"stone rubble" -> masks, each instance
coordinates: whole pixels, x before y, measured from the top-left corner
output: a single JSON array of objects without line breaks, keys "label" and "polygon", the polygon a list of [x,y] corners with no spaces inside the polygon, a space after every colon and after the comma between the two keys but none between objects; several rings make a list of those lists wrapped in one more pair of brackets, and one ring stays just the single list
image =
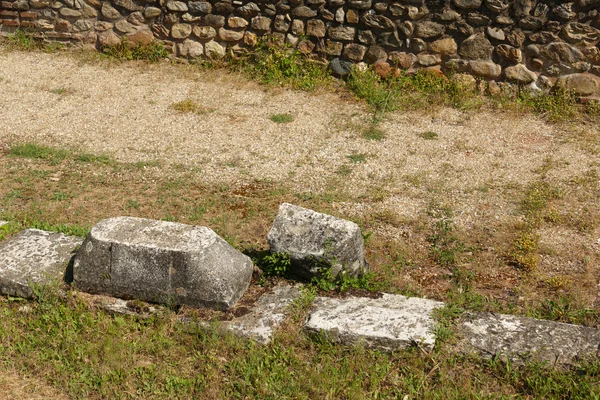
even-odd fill
[{"label": "stone rubble", "polygon": [[271,253],[285,253],[289,255],[294,273],[309,278],[322,274],[325,270],[329,270],[334,277],[341,273],[351,276],[358,276],[369,270],[365,259],[363,238],[359,227],[355,223],[294,205],[283,203],[280,207],[267,238]]},{"label": "stone rubble", "polygon": [[27,229],[13,237],[0,243],[0,295],[6,295],[30,298],[34,296],[33,284],[42,285],[49,284],[55,281],[61,282],[70,278],[66,273],[68,265],[72,258],[76,249],[81,243],[83,239],[62,234],[33,229]]},{"label": "stone rubble", "polygon": [[600,330],[588,327],[510,315],[487,313],[467,313],[459,325],[459,329],[464,337],[463,344],[465,352],[474,351],[480,355],[488,358],[498,355],[507,357],[514,362],[522,362],[530,360],[546,361],[552,364],[569,364],[588,357],[600,357]]},{"label": "stone rubble", "polygon": [[116,297],[135,298],[146,301],[225,309],[232,307],[241,297],[249,285],[253,269],[252,261],[234,248],[208,228],[169,222],[130,217],[117,217],[104,220],[94,226],[75,257],[74,266],[74,282],[77,289],[92,293],[108,294]]},{"label": "stone rubble", "polygon": [[[101,48],[126,42],[132,45],[161,41],[171,52],[181,57],[223,57],[229,49],[239,53],[255,45],[258,37],[269,35],[273,41],[290,44],[302,52],[333,61],[332,70],[339,76],[347,75],[345,62],[389,63],[390,67],[411,71],[423,68],[436,71],[468,73],[488,80],[504,80],[533,88],[545,87],[539,81],[554,83],[560,76],[587,75],[582,79],[592,82],[588,76],[600,76],[600,3],[596,0],[582,0],[564,3],[548,0],[476,0],[379,2],[350,0],[236,1],[108,0],[49,1],[41,0],[3,0],[0,4],[0,33],[10,33],[19,28],[33,29],[41,37],[51,40],[80,42]],[[182,44],[189,39],[198,45]],[[573,83],[575,89],[582,87],[579,83]]]},{"label": "stone rubble", "polygon": [[445,305],[438,301],[419,298],[409,298],[404,296],[388,294],[383,294],[381,298],[376,299],[353,297],[342,299],[322,297],[317,297],[313,303],[312,310],[304,327],[308,332],[325,334],[332,341],[344,344],[365,344],[369,347],[388,351],[405,348],[417,344],[427,351],[431,351],[435,346],[434,320],[432,314],[436,308],[440,308]]}]

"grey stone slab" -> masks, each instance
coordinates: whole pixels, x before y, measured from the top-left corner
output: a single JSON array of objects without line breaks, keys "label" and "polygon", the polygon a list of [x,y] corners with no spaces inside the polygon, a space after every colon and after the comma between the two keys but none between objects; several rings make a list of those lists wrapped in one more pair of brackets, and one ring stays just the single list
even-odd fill
[{"label": "grey stone slab", "polygon": [[77,246],[83,242],[81,238],[67,236],[61,233],[49,232],[33,229],[28,229],[7,240],[0,243],[0,294],[29,298],[33,297],[32,284],[46,284],[55,279],[63,280],[69,263]]},{"label": "grey stone slab", "polygon": [[492,357],[496,355],[507,357],[514,362],[521,362],[529,360],[547,361],[553,364],[568,364],[576,361],[581,358],[600,355],[600,331],[592,328],[556,322],[502,314],[482,313],[468,313],[460,323],[459,328],[463,336],[463,348],[467,351],[474,351],[485,357]]},{"label": "grey stone slab", "polygon": [[310,278],[320,274],[324,268],[330,268],[334,276],[343,271],[349,275],[356,276],[368,270],[368,265],[365,260],[363,238],[359,227],[355,223],[311,210],[286,203],[282,203],[267,238],[272,253],[289,253],[292,267],[297,274]]},{"label": "grey stone slab", "polygon": [[230,321],[222,321],[221,326],[239,336],[250,338],[262,344],[268,344],[272,339],[274,333],[287,316],[291,305],[301,294],[300,288],[286,285],[281,285],[276,287],[271,291],[260,297],[255,304],[250,313],[234,319]]},{"label": "grey stone slab", "polygon": [[123,298],[136,298],[144,301],[226,309],[232,307],[248,288],[253,270],[252,261],[227,243],[209,228],[162,221],[128,217],[115,217],[100,222],[94,226],[75,257],[74,266],[74,281],[77,289],[91,293],[101,293]]},{"label": "grey stone slab", "polygon": [[304,328],[309,332],[325,333],[332,341],[346,344],[365,343],[367,346],[384,350],[391,350],[405,348],[416,343],[427,350],[432,350],[435,344],[433,310],[444,306],[442,302],[419,298],[410,298],[398,295],[384,294],[378,299],[350,297],[345,299],[318,297],[314,301],[312,310]]}]

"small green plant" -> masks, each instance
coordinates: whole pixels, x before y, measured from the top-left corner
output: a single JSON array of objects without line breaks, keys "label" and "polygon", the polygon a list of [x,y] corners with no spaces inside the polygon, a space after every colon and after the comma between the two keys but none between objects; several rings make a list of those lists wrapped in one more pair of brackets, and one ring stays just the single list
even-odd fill
[{"label": "small green plant", "polygon": [[42,48],[42,43],[34,37],[32,32],[25,31],[20,29],[13,33],[14,34],[9,34],[6,38],[6,43],[10,49],[26,51],[36,50]]},{"label": "small green plant", "polygon": [[431,244],[430,253],[433,259],[439,264],[446,267],[450,267],[456,265],[458,254],[464,251],[465,247],[463,243],[457,237],[454,232],[455,228],[451,210],[447,208],[442,207],[430,209],[429,213],[434,219],[431,235],[428,238],[429,243]]},{"label": "small green plant", "polygon": [[61,87],[57,88],[49,90],[50,93],[58,95],[62,95],[70,93],[72,91],[69,89],[64,87]]},{"label": "small green plant", "polygon": [[294,118],[291,114],[284,113],[282,114],[275,114],[270,117],[270,118],[272,122],[280,124],[289,123],[293,122]]},{"label": "small green plant", "polygon": [[352,163],[361,163],[366,162],[367,156],[367,154],[363,153],[359,153],[361,154],[354,154],[346,156]]},{"label": "small green plant", "polygon": [[434,140],[438,138],[438,134],[436,132],[432,131],[427,131],[420,133],[418,136],[425,140]]},{"label": "small green plant", "polygon": [[157,62],[168,57],[169,53],[168,52],[162,43],[156,41],[146,45],[137,44],[135,45],[126,41],[124,41],[119,44],[112,46],[104,46],[101,50],[106,56],[124,61],[139,60],[144,60],[150,62]]},{"label": "small green plant", "polygon": [[370,126],[370,127],[366,129],[363,133],[363,137],[368,140],[380,141],[384,139],[385,139],[386,136],[384,132],[380,129],[375,126]]},{"label": "small green plant", "polygon": [[77,155],[76,158],[77,161],[85,163],[95,163],[108,164],[112,162],[112,159],[107,155],[96,155],[89,153],[83,153]]},{"label": "small green plant", "polygon": [[261,258],[255,258],[254,263],[262,270],[265,277],[270,277],[277,276],[284,277],[290,272],[291,262],[290,258],[288,253],[270,253],[265,255]]},{"label": "small green plant", "polygon": [[171,108],[179,112],[184,113],[192,113],[200,115],[211,113],[215,109],[207,108],[197,103],[191,99],[186,99],[179,102],[173,103],[171,106]]}]

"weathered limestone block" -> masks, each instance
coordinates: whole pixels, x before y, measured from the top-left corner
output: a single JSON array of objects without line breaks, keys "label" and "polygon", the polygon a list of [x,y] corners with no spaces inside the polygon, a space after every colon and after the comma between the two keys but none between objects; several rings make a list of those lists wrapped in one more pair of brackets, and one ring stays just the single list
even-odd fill
[{"label": "weathered limestone block", "polygon": [[81,245],[82,239],[76,237],[72,237],[59,233],[48,232],[34,229],[27,229],[12,238],[0,243],[0,294],[30,298],[34,295],[31,284],[47,284],[55,280],[63,280],[69,263],[77,246]]},{"label": "weathered limestone block", "polygon": [[531,359],[539,361],[547,361],[552,364],[564,364],[573,362],[580,358],[599,355],[600,343],[600,331],[593,328],[509,315],[486,313],[469,313],[460,324],[460,330],[464,336],[463,343],[466,351],[473,350],[486,357],[492,357],[500,354],[515,362],[519,362]]},{"label": "weathered limestone block", "polygon": [[282,203],[267,238],[272,253],[288,253],[294,270],[299,274],[308,277],[319,275],[323,269],[331,268],[331,273],[335,276],[342,271],[351,276],[357,276],[368,270],[368,265],[364,257],[363,238],[359,227],[355,223],[286,203]]},{"label": "weathered limestone block", "polygon": [[410,298],[398,295],[385,294],[377,299],[352,297],[345,299],[318,297],[314,301],[311,312],[305,326],[306,331],[326,334],[332,341],[344,344],[354,344],[363,343],[370,347],[386,350],[392,350],[406,348],[416,343],[429,351],[433,349],[435,344],[433,310],[444,306],[442,302],[419,298]]},{"label": "weathered limestone block", "polygon": [[132,217],[118,217],[104,220],[95,225],[81,247],[74,261],[74,281],[78,289],[92,293],[104,293],[119,297],[131,297],[152,302],[163,302],[225,309],[234,305],[248,288],[253,269],[251,260],[236,250],[208,228]]},{"label": "weathered limestone block", "polygon": [[269,293],[267,293],[261,296],[247,314],[229,321],[222,321],[221,326],[239,336],[253,339],[262,344],[268,344],[272,339],[273,335],[277,329],[285,319],[289,313],[289,309],[292,304],[301,294],[299,288],[286,285],[275,286]]}]

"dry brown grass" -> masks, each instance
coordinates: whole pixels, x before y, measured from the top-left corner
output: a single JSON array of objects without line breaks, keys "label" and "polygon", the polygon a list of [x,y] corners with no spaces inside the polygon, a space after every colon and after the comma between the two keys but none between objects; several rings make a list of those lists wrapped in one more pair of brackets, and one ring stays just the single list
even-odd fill
[{"label": "dry brown grass", "polygon": [[20,375],[16,371],[10,370],[0,370],[0,398],[7,400],[65,400],[69,399],[55,387],[51,386],[37,378]]}]

